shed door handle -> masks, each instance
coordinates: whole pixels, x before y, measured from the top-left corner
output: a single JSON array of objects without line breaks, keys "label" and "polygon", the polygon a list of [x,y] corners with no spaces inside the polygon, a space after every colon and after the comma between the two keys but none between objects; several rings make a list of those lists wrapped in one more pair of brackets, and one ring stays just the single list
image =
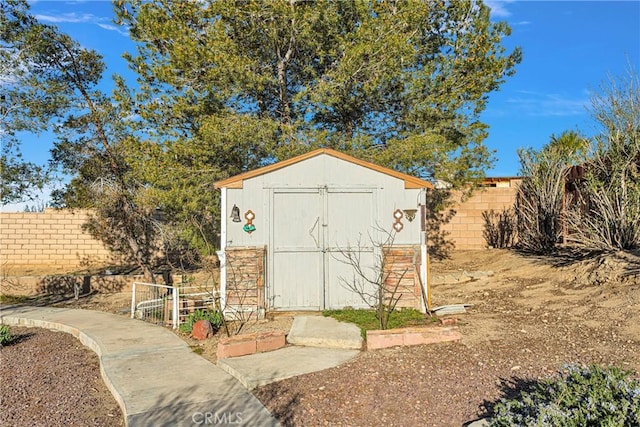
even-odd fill
[{"label": "shed door handle", "polygon": [[309,234],[313,239],[315,243],[317,248],[320,248],[318,239],[316,237],[314,234],[314,230],[315,230],[319,222],[319,217],[317,217],[316,222],[315,220],[314,224],[309,231]]}]

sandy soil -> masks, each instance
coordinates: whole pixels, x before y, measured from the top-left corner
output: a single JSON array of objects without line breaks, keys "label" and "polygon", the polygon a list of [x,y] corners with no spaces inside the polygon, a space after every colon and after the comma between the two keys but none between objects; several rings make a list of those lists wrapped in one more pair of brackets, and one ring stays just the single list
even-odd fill
[{"label": "sandy soil", "polygon": [[[464,271],[492,271],[493,275],[479,280],[433,286],[433,306],[460,303],[472,304],[467,314],[456,315],[463,338],[460,342],[366,352],[352,361],[337,368],[291,379],[259,388],[254,392],[285,426],[357,426],[398,425],[458,426],[487,414],[495,400],[526,383],[551,374],[567,363],[614,364],[640,373],[640,256],[626,253],[588,257],[568,252],[551,257],[525,257],[509,251],[455,251],[450,259],[432,264],[433,274],[451,273],[461,276]],[[125,301],[112,302],[107,295],[78,302],[62,304],[117,312]],[[207,358],[214,361],[216,339],[189,343]],[[287,329],[290,322],[259,322],[246,332],[274,328]],[[40,399],[47,399],[46,388],[36,387],[32,392],[43,392]],[[26,371],[19,363],[11,379]]]}]

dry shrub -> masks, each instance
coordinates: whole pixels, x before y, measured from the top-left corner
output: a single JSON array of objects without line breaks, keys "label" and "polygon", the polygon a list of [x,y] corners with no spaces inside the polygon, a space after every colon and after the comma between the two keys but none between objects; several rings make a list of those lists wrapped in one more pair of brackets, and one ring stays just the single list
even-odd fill
[{"label": "dry shrub", "polygon": [[492,209],[488,211],[483,211],[482,215],[484,222],[483,236],[489,247],[496,248],[510,248],[515,244],[517,222],[515,212],[510,208],[505,208],[501,211],[497,212]]},{"label": "dry shrub", "polygon": [[560,221],[563,205],[563,195],[565,179],[567,171],[565,160],[553,150],[543,150],[539,152],[530,149],[518,151],[521,164],[521,173],[524,178],[518,189],[518,195],[516,205],[517,218],[518,244],[521,249],[527,252],[540,253],[547,253],[555,249],[557,243],[561,242],[562,226]]},{"label": "dry shrub", "polygon": [[592,114],[601,127],[601,133],[595,137],[593,153],[587,164],[585,179],[579,183],[578,199],[574,203],[575,208],[567,211],[567,221],[573,232],[572,240],[583,246],[605,250],[628,250],[640,247],[640,81],[636,72],[631,71],[628,77],[619,83],[614,80],[592,99]]}]

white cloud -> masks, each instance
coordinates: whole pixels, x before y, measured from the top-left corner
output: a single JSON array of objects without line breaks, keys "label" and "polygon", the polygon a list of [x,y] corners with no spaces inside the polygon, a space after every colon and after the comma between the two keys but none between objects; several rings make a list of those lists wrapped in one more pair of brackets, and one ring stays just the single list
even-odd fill
[{"label": "white cloud", "polygon": [[502,1],[496,0],[488,0],[484,2],[491,10],[491,15],[495,17],[504,18],[511,16],[511,11],[507,10],[506,5],[513,2],[513,0],[506,0]]},{"label": "white cloud", "polygon": [[128,37],[129,35],[128,31],[124,31],[119,27],[114,25],[98,23],[97,25],[105,30],[114,31],[124,36]]},{"label": "white cloud", "polygon": [[58,24],[59,23],[92,23],[106,30],[114,31],[124,36],[128,37],[129,35],[128,31],[123,31],[120,27],[113,25],[107,23],[111,21],[110,18],[97,16],[89,13],[65,13],[57,15],[47,14],[38,14],[34,16],[40,21]]},{"label": "white cloud", "polygon": [[18,83],[28,72],[28,67],[20,58],[19,51],[5,47],[0,47],[0,86],[10,85]]},{"label": "white cloud", "polygon": [[586,114],[586,108],[590,102],[588,97],[575,98],[559,94],[547,94],[529,91],[518,91],[523,96],[512,97],[507,100],[507,103],[513,106],[515,110],[522,114],[529,116],[574,116]]},{"label": "white cloud", "polygon": [[52,15],[38,14],[34,16],[40,21],[54,23],[76,23],[99,22],[107,20],[109,18],[104,18],[98,17],[92,14],[65,13],[58,15]]}]

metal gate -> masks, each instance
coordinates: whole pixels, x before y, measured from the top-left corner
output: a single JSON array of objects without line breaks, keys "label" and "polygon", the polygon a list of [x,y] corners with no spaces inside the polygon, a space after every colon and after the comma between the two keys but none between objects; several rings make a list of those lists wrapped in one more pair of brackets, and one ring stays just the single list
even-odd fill
[{"label": "metal gate", "polygon": [[369,188],[336,188],[288,189],[273,189],[271,195],[271,240],[269,246],[269,285],[267,290],[270,310],[309,310],[338,309],[348,306],[356,308],[366,306],[359,295],[348,288],[344,282],[353,280],[354,268],[346,262],[346,252],[357,251],[362,269],[374,275],[375,256],[372,242],[378,212],[376,201],[376,190]]}]

